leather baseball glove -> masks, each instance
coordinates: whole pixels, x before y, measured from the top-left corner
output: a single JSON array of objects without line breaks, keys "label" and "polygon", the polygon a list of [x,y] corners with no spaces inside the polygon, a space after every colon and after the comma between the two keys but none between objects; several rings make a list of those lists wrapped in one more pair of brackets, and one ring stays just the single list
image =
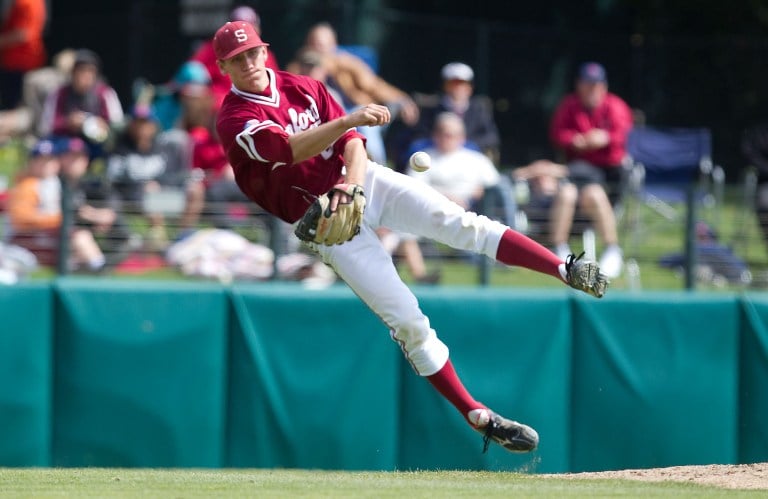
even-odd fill
[{"label": "leather baseball glove", "polygon": [[600,272],[599,266],[594,262],[582,259],[584,251],[578,256],[572,254],[567,257],[565,262],[566,274],[566,281],[571,287],[585,292],[600,299],[605,293],[608,283],[606,276]]},{"label": "leather baseball glove", "polygon": [[[355,184],[338,184],[327,193],[316,198],[299,221],[295,229],[296,236],[303,241],[331,246],[337,244],[342,244],[352,239],[355,235],[359,234],[366,202],[363,187]],[[335,211],[330,211],[330,202],[335,192],[345,192],[351,199],[349,203],[339,203]]]}]

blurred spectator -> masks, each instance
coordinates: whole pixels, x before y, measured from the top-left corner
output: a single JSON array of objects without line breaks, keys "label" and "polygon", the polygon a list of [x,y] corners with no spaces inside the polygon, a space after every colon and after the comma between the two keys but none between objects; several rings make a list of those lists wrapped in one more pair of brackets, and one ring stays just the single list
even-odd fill
[{"label": "blurred spectator", "polygon": [[227,159],[220,141],[213,127],[196,126],[189,130],[193,145],[193,158],[192,163],[193,171],[187,192],[187,207],[181,223],[182,228],[190,228],[197,225],[204,211],[214,225],[219,228],[230,228],[232,219],[229,210],[231,203],[241,204],[248,210],[252,209],[245,196],[236,184],[233,170]]},{"label": "blurred spectator", "polygon": [[[527,216],[529,225],[528,229],[529,235],[537,239],[545,239],[550,243],[552,239],[550,225],[553,219],[552,212],[555,201],[561,189],[575,189],[575,186],[567,182],[568,172],[568,166],[544,159],[540,159],[524,166],[515,168],[511,174],[517,185],[522,186],[515,191],[522,192],[521,207]],[[564,196],[570,198],[571,194]]]},{"label": "blurred spectator", "polygon": [[89,158],[87,146],[83,140],[75,137],[61,139],[57,141],[55,150],[61,166],[61,179],[66,182],[69,192],[69,209],[74,215],[73,223],[76,230],[84,229],[92,234],[104,256],[100,258],[95,254],[87,260],[89,271],[100,270],[106,264],[114,265],[120,260],[129,241],[130,233],[119,211],[119,205],[109,186],[97,178],[88,178],[86,174],[89,166]]},{"label": "blurred spectator", "polygon": [[0,111],[0,141],[6,140],[15,137],[30,135],[37,139],[38,130],[44,104],[50,94],[68,81],[74,60],[74,50],[65,49],[53,56],[53,65],[29,71],[24,75],[22,93],[22,104],[14,109]]},{"label": "blurred spectator", "polygon": [[47,12],[45,0],[10,0],[2,3],[2,22],[0,26],[0,108],[5,110],[16,108],[21,102],[22,85],[24,74],[28,71],[42,67],[45,63],[47,58],[43,38],[43,33],[46,22]]},{"label": "blurred spectator", "polygon": [[61,165],[55,155],[55,150],[53,141],[38,141],[29,152],[28,164],[20,173],[10,190],[7,207],[9,215],[10,229],[10,242],[26,248],[34,253],[41,265],[49,266],[55,264],[57,258],[59,229],[61,222],[59,171]]},{"label": "blurred spectator", "polygon": [[525,181],[528,185],[529,195],[530,199],[539,198],[552,198],[557,194],[562,180],[567,179],[568,175],[568,166],[543,159],[537,160],[525,166],[516,168],[512,171],[512,175],[515,180]]},{"label": "blurred spectator", "polygon": [[461,117],[451,112],[444,112],[435,117],[432,136],[433,146],[424,150],[432,157],[432,165],[430,169],[422,173],[409,172],[409,174],[425,182],[462,207],[477,212],[485,190],[498,184],[500,175],[488,157],[481,153],[466,147],[467,136],[465,126]]},{"label": "blurred spectator", "polygon": [[337,89],[330,85],[328,81],[328,71],[323,64],[323,56],[318,52],[311,49],[304,49],[298,53],[293,63],[293,68],[297,74],[308,76],[323,83],[328,91],[340,106],[344,107],[344,101],[342,96]]},{"label": "blurred spectator", "polygon": [[[148,107],[139,105],[134,107],[125,129],[119,137],[113,152],[107,157],[106,178],[120,200],[124,210],[136,213],[144,210],[144,197],[150,193],[156,193],[167,187],[182,189],[189,174],[189,154],[185,149],[187,144],[179,144],[178,140],[168,139],[169,132],[159,132],[159,124]],[[152,249],[163,250],[168,243],[163,213],[144,212],[150,223],[148,242]]]},{"label": "blurred spectator", "polygon": [[764,123],[749,128],[744,131],[742,136],[741,147],[743,153],[750,166],[755,167],[757,174],[757,183],[756,196],[754,202],[759,224],[763,233],[764,238],[768,243],[768,123]]},{"label": "blurred spectator", "polygon": [[430,136],[434,128],[436,117],[445,112],[451,112],[461,117],[464,123],[467,141],[489,157],[494,164],[498,164],[500,143],[499,133],[494,119],[492,103],[488,96],[474,94],[474,70],[469,66],[460,62],[453,62],[443,66],[441,73],[442,85],[440,93],[436,95],[422,96],[418,98],[421,111],[421,117],[416,128],[412,130],[407,140],[411,140]]},{"label": "blurred spectator", "polygon": [[[211,82],[211,76],[203,64],[197,61],[187,61],[180,67],[169,82],[163,85],[155,86],[149,85],[152,96],[151,102],[152,112],[159,122],[162,132],[173,128],[184,129],[182,121],[183,116],[182,101],[186,96],[194,96],[205,92],[204,87],[210,88]],[[210,100],[210,106],[214,101]]]},{"label": "blurred spectator", "polygon": [[[315,25],[309,30],[303,47],[298,50],[297,55],[307,50],[311,50],[319,54],[328,76],[328,85],[336,89],[344,100],[344,108],[348,111],[359,106],[375,103],[388,106],[392,112],[393,117],[399,116],[407,125],[414,125],[418,121],[419,111],[414,101],[408,94],[379,77],[370,66],[357,56],[339,49],[335,31],[330,24],[324,22]],[[367,150],[372,159],[381,164],[386,164],[386,154],[380,127],[360,127],[359,131],[367,138]],[[297,59],[287,65],[287,71],[300,74],[300,64]]]},{"label": "blurred spectator", "polygon": [[[191,169],[187,186],[187,202],[180,224],[183,229],[190,229],[198,224],[207,204],[214,223],[219,228],[229,227],[230,218],[227,211],[227,203],[246,203],[247,199],[235,183],[233,170],[228,161],[215,129],[215,111],[211,104],[213,97],[210,86],[197,84],[193,85],[188,84],[183,87],[180,96],[182,111],[177,126],[188,134],[192,150]],[[252,203],[247,203],[249,210]]]},{"label": "blurred spectator", "polygon": [[184,187],[186,200],[180,223],[180,228],[189,229],[197,225],[205,205],[206,187],[216,179],[227,167],[227,162],[222,148],[213,130],[214,117],[216,112],[211,84],[212,80],[206,67],[199,61],[191,60],[184,63],[168,83],[157,87],[145,84],[138,94],[151,94],[151,112],[158,122],[163,139],[170,146],[179,153],[179,163],[184,165],[186,182]]},{"label": "blurred spectator", "polygon": [[[344,98],[347,109],[374,102],[389,106],[394,115],[400,114],[404,121],[414,125],[418,119],[418,109],[411,97],[405,92],[389,83],[377,75],[370,66],[357,56],[339,48],[336,33],[330,24],[323,22],[311,27],[302,46],[297,54],[309,49],[320,55],[331,85],[335,87]],[[295,73],[300,73],[298,60],[294,60],[288,65],[288,70]]]},{"label": "blurred spectator", "polygon": [[577,189],[562,190],[553,213],[552,242],[556,253],[562,257],[570,253],[568,238],[577,204],[595,222],[596,230],[602,238],[605,247],[599,263],[602,272],[610,278],[619,276],[623,265],[623,255],[618,240],[615,217],[612,204],[618,200],[623,182],[623,165],[626,155],[626,140],[632,125],[632,112],[626,103],[618,96],[609,92],[606,72],[603,66],[593,61],[580,65],[575,84],[575,91],[564,98],[555,111],[550,126],[550,137],[554,145],[563,152],[569,169],[569,178]]},{"label": "blurred spectator", "polygon": [[[60,161],[56,154],[56,144],[49,140],[41,140],[34,145],[29,155],[29,163],[12,189],[8,205],[11,228],[10,243],[26,248],[34,254],[41,265],[51,266],[57,263],[59,256],[59,239],[62,220],[61,199]],[[69,235],[70,245],[70,265],[75,268],[82,266],[92,270],[99,270],[104,264],[104,257],[91,232],[87,229],[74,227]]]},{"label": "blurred spectator", "polygon": [[104,82],[100,75],[100,59],[93,51],[81,49],[76,52],[70,82],[62,86],[49,96],[45,104],[39,130],[41,136],[59,136],[84,138],[89,147],[91,158],[103,155],[105,143],[113,130],[121,126],[124,118],[122,107],[115,90]]},{"label": "blurred spectator", "polygon": [[53,56],[51,65],[25,73],[23,87],[23,104],[29,115],[29,123],[26,132],[36,135],[40,128],[40,123],[45,103],[49,95],[69,81],[74,64],[76,51],[72,49],[64,49]]},{"label": "blurred spectator", "polygon": [[[487,189],[499,186],[500,175],[491,161],[486,155],[466,147],[466,132],[464,123],[461,117],[451,112],[444,112],[435,117],[432,136],[433,146],[424,151],[432,157],[432,167],[421,174],[408,169],[409,175],[429,185],[449,199],[466,209],[481,213],[481,201]],[[431,279],[425,268],[417,239],[409,235],[403,234],[400,250],[409,269],[416,280],[423,282]],[[386,235],[385,242],[392,237]]]},{"label": "blurred spectator", "polygon": [[[212,38],[204,41],[190,59],[202,63],[208,71],[212,82],[213,102],[215,109],[219,108],[224,98],[231,88],[231,82],[228,75],[222,73],[218,68],[212,42]],[[253,25],[257,34],[261,35],[261,21],[260,17],[255,10],[248,6],[241,5],[233,9],[229,15],[229,21],[242,21],[247,22]],[[272,51],[267,48],[268,55],[266,63],[266,67],[276,70],[280,69],[279,68],[276,57]]]}]

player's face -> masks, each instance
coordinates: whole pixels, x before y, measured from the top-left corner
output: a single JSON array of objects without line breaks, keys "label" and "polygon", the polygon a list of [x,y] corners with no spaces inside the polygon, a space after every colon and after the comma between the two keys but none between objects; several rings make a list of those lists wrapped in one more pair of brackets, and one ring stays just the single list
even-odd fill
[{"label": "player's face", "polygon": [[269,82],[265,67],[267,55],[266,47],[260,46],[242,52],[226,60],[218,62],[220,68],[223,73],[228,75],[235,87],[241,90],[251,92],[259,92],[264,90],[267,86]]}]

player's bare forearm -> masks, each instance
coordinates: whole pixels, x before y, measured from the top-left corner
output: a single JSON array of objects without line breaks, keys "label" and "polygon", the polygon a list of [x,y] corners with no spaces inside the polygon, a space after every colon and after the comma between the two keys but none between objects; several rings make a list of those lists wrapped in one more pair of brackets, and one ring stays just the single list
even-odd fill
[{"label": "player's bare forearm", "polygon": [[347,115],[290,136],[288,140],[291,147],[294,164],[303,161],[319,154],[331,145],[348,130],[360,126],[374,126],[386,124],[390,121],[390,114],[388,109],[384,106],[369,104]]},{"label": "player's bare forearm", "polygon": [[356,138],[350,140],[345,146],[343,156],[344,156],[346,171],[346,182],[350,184],[364,185],[367,166],[367,155],[362,140]]},{"label": "player's bare forearm", "polygon": [[[358,138],[353,138],[346,143],[343,152],[345,168],[346,172],[345,183],[358,185],[362,187],[364,184],[368,160],[364,145],[362,140]],[[339,204],[349,204],[353,199],[351,195],[343,190],[335,190],[330,200],[330,211],[335,212]]]},{"label": "player's bare forearm", "polygon": [[343,119],[340,118],[313,128],[291,135],[288,140],[291,147],[294,163],[298,163],[320,154],[349,129],[345,124]]}]

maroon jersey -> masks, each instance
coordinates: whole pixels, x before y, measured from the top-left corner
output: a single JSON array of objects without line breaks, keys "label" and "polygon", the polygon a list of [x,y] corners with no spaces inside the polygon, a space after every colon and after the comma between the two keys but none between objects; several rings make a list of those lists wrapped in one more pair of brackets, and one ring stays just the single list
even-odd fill
[{"label": "maroon jersey", "polygon": [[[577,96],[572,93],[564,98],[558,106],[552,118],[550,126],[550,136],[554,144],[565,151],[566,160],[582,159],[600,167],[620,167],[626,155],[626,144],[627,136],[632,126],[632,113],[628,105],[619,97],[612,93],[608,93],[602,103],[596,108],[592,110],[586,109]],[[610,136],[610,140],[607,146],[595,150],[579,151],[575,150],[572,145],[574,134],[585,133],[594,128],[606,129]]]},{"label": "maroon jersey", "polygon": [[319,155],[298,163],[294,163],[288,139],[290,135],[328,122],[344,115],[344,111],[330,95],[323,84],[308,77],[267,69],[270,81],[268,88],[260,94],[244,92],[233,87],[223,102],[217,118],[217,130],[240,189],[251,199],[267,211],[292,224],[303,215],[312,200],[303,190],[315,195],[325,193],[342,180],[343,154],[345,143],[354,138],[364,138],[354,130],[348,130],[333,144]]}]

